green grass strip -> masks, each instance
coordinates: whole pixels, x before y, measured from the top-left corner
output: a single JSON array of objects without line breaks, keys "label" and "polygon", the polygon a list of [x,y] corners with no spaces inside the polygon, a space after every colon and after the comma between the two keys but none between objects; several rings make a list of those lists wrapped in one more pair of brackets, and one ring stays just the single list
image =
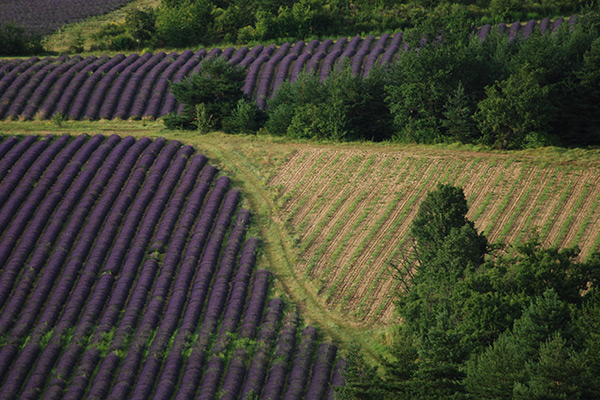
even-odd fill
[{"label": "green grass strip", "polygon": [[[340,284],[342,279],[344,279],[349,269],[356,261],[365,248],[383,224],[391,212],[395,207],[397,203],[405,193],[398,193],[393,201],[388,206],[382,217],[378,219],[368,235],[363,240],[354,252],[349,262],[343,268],[338,278],[331,287],[328,288],[327,293],[327,300],[329,301],[334,292],[335,292]],[[421,182],[419,194],[423,192],[433,177],[433,169],[426,179],[419,182]],[[407,208],[408,204],[407,204],[402,212]],[[414,172],[417,173],[418,169]]]},{"label": "green grass strip", "polygon": [[[306,181],[309,177],[314,175],[318,167],[323,163],[326,156],[328,156],[328,152],[324,152],[314,163],[311,167],[308,173],[301,179],[299,183],[297,183],[291,191],[281,197],[280,201],[281,201],[280,207],[282,208],[292,197],[294,197],[297,191],[306,184]],[[237,157],[240,158],[242,157]]]},{"label": "green grass strip", "polygon": [[588,183],[584,185],[584,187],[580,195],[577,199],[571,212],[571,213],[562,225],[558,235],[554,242],[553,246],[560,246],[570,227],[572,223],[575,218],[577,210],[579,210],[589,191],[592,185]]},{"label": "green grass strip", "polygon": [[[477,220],[485,210],[490,202],[494,195],[494,190],[503,179],[506,171],[506,169],[503,169],[495,181],[493,186],[480,205],[473,216],[473,221],[477,221]],[[468,201],[469,204],[472,201]],[[474,193],[473,196],[474,199]],[[486,173],[487,175],[487,170]]]},{"label": "green grass strip", "polygon": [[493,216],[490,222],[484,230],[484,234],[487,236],[495,226],[499,218],[504,212],[513,197],[513,193],[516,187],[521,183],[523,176],[525,172],[525,168],[522,168],[517,178],[513,183],[509,191],[505,196],[502,202],[497,210]]},{"label": "green grass strip", "polygon": [[[340,185],[344,185],[348,179],[348,175],[350,175],[354,169],[353,167],[362,159],[358,156],[353,156],[348,162],[344,169],[345,174],[341,176],[337,175],[333,181],[333,184],[329,185],[326,192],[317,199],[311,210],[298,225],[296,231],[302,232],[306,230],[307,225],[310,223],[315,212],[321,209],[326,200],[332,197],[330,193],[339,193],[339,189]],[[289,217],[287,221],[292,221]]]},{"label": "green grass strip", "polygon": [[563,207],[572,190],[574,184],[574,180],[570,179],[568,186],[564,189],[558,202],[552,211],[552,212],[543,226],[540,233],[540,240],[544,240],[548,234],[551,227],[555,219],[559,212]]},{"label": "green grass strip", "polygon": [[[580,240],[584,233],[587,229],[591,221],[592,217],[600,205],[600,191],[590,211],[587,215],[585,219],[579,229],[575,237],[573,245],[578,245]],[[594,251],[594,249],[597,249],[597,246],[592,248],[591,255]]]},{"label": "green grass strip", "polygon": [[[540,210],[545,203],[548,198],[550,191],[555,189],[556,179],[555,173],[551,178],[550,182],[546,185],[539,199],[536,203],[535,207],[530,213],[526,220],[524,225],[520,233],[519,233],[513,243],[520,243],[522,239],[524,234],[529,232],[532,223],[536,218]],[[515,254],[516,248],[512,245],[509,251],[509,255],[512,256]]]},{"label": "green grass strip", "polygon": [[[305,272],[304,276],[308,277],[312,271],[318,260],[325,251],[332,239],[336,236],[348,219],[340,218],[336,223],[333,228],[329,233],[323,243],[319,247],[311,258]],[[351,214],[356,210],[358,206],[367,196],[369,192],[368,191],[364,191],[355,199],[348,210],[347,214]],[[348,189],[346,198],[349,197],[350,191]],[[319,232],[315,230],[313,233],[318,234]]]},{"label": "green grass strip", "polygon": [[524,194],[521,198],[514,211],[510,217],[509,221],[504,225],[500,234],[496,240],[498,242],[502,242],[506,236],[512,228],[517,218],[521,213],[524,208],[528,202],[533,189],[538,183],[540,179],[541,174],[541,170],[538,170],[534,179],[532,183],[528,187]]}]

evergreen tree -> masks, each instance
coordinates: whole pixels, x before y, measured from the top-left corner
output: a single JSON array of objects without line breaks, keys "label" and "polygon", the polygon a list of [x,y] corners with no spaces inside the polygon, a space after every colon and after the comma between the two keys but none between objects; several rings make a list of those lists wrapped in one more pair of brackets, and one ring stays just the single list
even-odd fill
[{"label": "evergreen tree", "polygon": [[520,400],[538,399],[551,400],[560,400],[565,399],[574,400],[581,399],[584,389],[587,385],[585,362],[584,358],[570,347],[558,330],[540,346],[538,359],[527,361],[525,370],[529,379],[526,384],[515,384],[514,393],[514,398]]},{"label": "evergreen tree", "polygon": [[367,364],[363,356],[359,345],[353,344],[350,348],[345,357],[347,363],[343,373],[346,382],[344,386],[335,386],[335,398],[338,400],[348,400],[352,399],[363,400],[381,400],[385,398],[385,391],[383,382],[378,376],[376,367],[371,366]]},{"label": "evergreen tree", "polygon": [[[216,57],[202,62],[200,73],[191,75],[182,81],[175,83],[171,83],[172,92],[175,98],[185,106],[181,115],[170,114],[164,118],[165,124],[169,129],[180,128],[192,129],[196,128],[204,132],[213,129],[228,129],[234,133],[256,128],[261,120],[262,114],[258,112],[254,103],[249,103],[247,98],[242,89],[245,79],[245,72],[241,68],[231,65],[224,57]],[[239,102],[248,102],[247,106]]]}]

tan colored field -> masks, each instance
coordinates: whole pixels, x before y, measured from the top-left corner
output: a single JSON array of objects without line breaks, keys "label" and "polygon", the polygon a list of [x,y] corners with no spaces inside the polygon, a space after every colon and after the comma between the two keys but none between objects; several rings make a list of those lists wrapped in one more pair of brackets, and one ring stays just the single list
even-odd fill
[{"label": "tan colored field", "polygon": [[424,196],[440,182],[463,187],[469,206],[468,216],[492,242],[518,243],[533,232],[538,232],[543,245],[564,247],[579,245],[582,259],[600,248],[600,168],[574,164],[564,165],[525,160],[503,154],[482,154],[457,151],[411,152],[374,148],[363,150],[352,148],[303,146],[281,167],[268,184],[278,187],[281,195],[278,214],[297,241],[299,253],[295,268],[297,274],[310,280],[329,307],[363,322],[388,322],[394,318],[392,299],[395,286],[389,265],[397,263],[410,246],[409,228]]}]

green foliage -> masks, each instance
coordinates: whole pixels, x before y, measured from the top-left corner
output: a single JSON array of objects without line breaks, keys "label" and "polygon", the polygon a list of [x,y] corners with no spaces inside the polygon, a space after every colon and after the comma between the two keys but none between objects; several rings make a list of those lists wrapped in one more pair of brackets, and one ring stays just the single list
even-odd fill
[{"label": "green foliage", "polygon": [[[469,38],[470,26],[465,22],[460,30],[447,31],[440,43],[440,32],[445,28],[445,19],[431,21],[408,37],[410,44],[419,50],[404,51],[398,61],[390,67],[390,81],[386,88],[387,100],[394,119],[397,140],[408,142],[433,143],[454,140],[464,141],[476,137],[477,133],[471,119],[477,103],[483,95],[483,87],[493,82],[493,77],[497,75],[496,61],[487,56],[495,50],[482,45],[476,38]],[[428,38],[426,42],[416,38]]]},{"label": "green foliage", "polygon": [[466,385],[472,394],[485,398],[501,399],[505,398],[528,399],[581,399],[586,386],[585,377],[590,373],[585,367],[584,354],[573,349],[575,326],[572,322],[572,312],[553,290],[548,290],[541,296],[535,297],[520,318],[516,320],[512,329],[507,331],[477,358],[468,363]]},{"label": "green foliage", "polygon": [[499,263],[505,263],[507,272],[504,280],[514,291],[533,297],[542,295],[546,289],[553,289],[563,301],[574,304],[579,304],[587,297],[583,295],[590,284],[595,285],[599,284],[600,262],[595,257],[585,262],[577,262],[576,258],[580,251],[576,248],[568,248],[560,250],[556,248],[543,249],[536,238],[521,245],[517,246],[518,254],[515,258],[499,261]]},{"label": "green foliage", "polygon": [[367,77],[353,76],[350,66],[346,64],[332,71],[331,75],[322,82],[313,74],[301,73],[295,82],[283,84],[269,103],[268,119],[266,126],[268,131],[277,135],[285,135],[296,138],[304,138],[338,140],[360,140],[365,139],[379,141],[391,137],[391,116],[385,102],[383,91],[388,77],[383,69],[375,68]]},{"label": "green foliage", "polygon": [[463,143],[468,143],[473,141],[475,134],[475,126],[472,116],[473,112],[472,107],[472,103],[466,93],[461,81],[451,95],[448,95],[446,104],[444,105],[443,118],[440,122],[450,140],[457,141]]},{"label": "green foliage", "polygon": [[[600,117],[596,105],[600,100],[600,87],[595,84],[598,67],[597,46],[594,42],[598,37],[598,10],[585,13],[574,27],[564,23],[557,32],[542,35],[537,30],[527,39],[517,38],[509,43],[506,35],[492,34],[483,42],[469,35],[472,30],[472,22],[465,8],[447,5],[438,5],[437,12],[423,20],[421,26],[406,33],[405,40],[413,49],[404,52],[390,69],[391,75],[387,88],[387,100],[394,119],[396,141],[431,143],[452,141],[477,142],[496,148],[519,148],[555,145],[600,145]],[[515,2],[503,2],[509,14]]]},{"label": "green foliage", "polygon": [[251,102],[241,98],[234,109],[232,110],[231,115],[223,120],[223,130],[229,133],[243,133],[247,134],[256,133],[261,128],[264,123],[265,115],[261,110],[259,110],[255,102]]},{"label": "green foliage", "polygon": [[588,297],[586,303],[582,306],[581,311],[575,315],[576,331],[580,334],[579,341],[583,349],[583,353],[588,370],[588,374],[591,379],[588,379],[584,398],[600,398],[600,381],[594,378],[600,376],[600,299],[597,291]]},{"label": "green foliage", "polygon": [[486,98],[478,103],[478,110],[475,116],[479,128],[483,133],[483,142],[495,148],[507,149],[523,147],[527,140],[527,136],[533,132],[540,133],[547,131],[549,118],[552,111],[548,88],[540,85],[537,71],[526,64],[516,74],[512,74],[506,79],[486,88]]},{"label": "green foliage", "polygon": [[[486,251],[487,241],[484,236],[478,235],[472,222],[467,220],[465,216],[468,210],[466,199],[462,189],[450,185],[438,184],[437,188],[429,193],[421,205],[411,227],[411,234],[415,237],[417,244],[417,253],[422,265],[430,263],[441,257],[446,257],[446,251],[453,252],[458,249],[463,253],[462,261],[470,262],[474,264],[480,264]],[[447,257],[449,262],[453,262],[458,254]]]},{"label": "green foliage", "polygon": [[192,120],[187,116],[179,115],[174,112],[166,114],[163,118],[163,122],[166,128],[171,130],[184,129],[195,129],[195,125],[192,124],[193,118]]},{"label": "green foliage", "polygon": [[199,133],[207,133],[213,129],[216,123],[216,120],[212,118],[216,115],[209,111],[209,107],[204,103],[194,104],[194,117],[192,123],[195,126]]},{"label": "green foliage", "polygon": [[248,102],[242,90],[245,77],[245,72],[240,68],[232,65],[222,56],[202,61],[200,73],[191,75],[179,82],[171,84],[172,93],[177,100],[185,106],[181,115],[169,115],[164,118],[165,126],[170,129],[196,129],[203,133],[216,129],[223,129],[230,133],[249,132],[258,128],[262,121],[261,116],[254,104]]},{"label": "green foliage", "polygon": [[350,347],[345,357],[347,364],[343,371],[343,374],[346,380],[346,384],[342,386],[338,386],[334,387],[336,400],[356,399],[367,400],[377,400],[385,398],[385,390],[382,382],[377,373],[376,368],[368,365],[365,361],[359,346],[355,344]]},{"label": "green foliage", "polygon": [[265,125],[268,132],[275,135],[283,136],[288,134],[288,128],[292,123],[295,114],[300,112],[297,109],[313,102],[317,103],[321,103],[325,101],[323,88],[318,79],[315,75],[303,72],[299,75],[294,83],[287,81],[282,84],[275,93],[273,99],[268,100],[268,119]]},{"label": "green foliage", "polygon": [[[436,33],[432,36],[437,38],[442,28],[445,37],[452,35],[468,26],[480,26],[486,23],[516,20],[538,19],[560,15],[581,14],[580,7],[591,2],[587,0],[549,0],[520,2],[515,0],[462,0],[458,1],[406,0],[379,0],[375,1],[355,0],[286,0],[282,1],[266,0],[161,0],[159,8],[133,11],[127,16],[127,22],[118,24],[127,27],[126,35],[134,40],[138,47],[157,45],[161,47],[218,46],[226,43],[247,44],[260,41],[274,41],[280,43],[328,36],[379,35],[395,31],[407,31],[416,27],[419,32],[423,32],[423,26],[435,27],[435,32],[429,28],[428,33]],[[96,41],[92,48],[106,49],[112,41],[112,36]],[[418,41],[422,37],[415,34],[414,38]]]},{"label": "green foliage", "polygon": [[519,2],[514,0],[491,0],[489,7],[490,11],[493,15],[497,15],[501,20],[507,20],[512,17],[515,13],[519,5]]},{"label": "green foliage", "polygon": [[516,384],[514,390],[514,399],[581,399],[584,389],[587,385],[585,361],[581,354],[575,351],[570,347],[560,333],[556,333],[540,346],[538,358],[527,362],[525,372],[529,379],[525,385]]},{"label": "green foliage", "polygon": [[107,45],[108,49],[115,51],[125,51],[134,49],[138,47],[138,43],[136,43],[135,39],[130,36],[131,35],[125,34],[121,34],[111,38]]},{"label": "green foliage", "polygon": [[[379,384],[383,394],[391,398],[430,399],[596,399],[600,393],[600,384],[596,382],[600,366],[600,309],[597,291],[600,274],[600,255],[594,255],[585,262],[577,262],[578,249],[545,249],[534,239],[517,247],[517,256],[503,257],[490,252],[485,236],[478,234],[469,220],[465,218],[467,206],[462,189],[440,184],[422,203],[411,229],[416,242],[413,254],[396,270],[403,291],[398,294],[398,311],[403,322],[398,329],[398,338],[390,348],[390,360],[382,364],[382,383],[370,378],[371,385]],[[358,378],[350,376],[347,380],[351,383]]]},{"label": "green foliage", "polygon": [[480,355],[475,362],[468,364],[467,375],[465,383],[466,387],[470,393],[481,398],[492,400],[511,399],[515,382],[524,381],[524,373],[523,366],[525,362],[515,342],[514,343],[508,335],[504,335],[494,342],[492,346]]},{"label": "green foliage", "polygon": [[159,9],[156,19],[156,29],[159,41],[165,46],[174,47],[183,47],[200,44],[208,44],[212,33],[210,28],[213,21],[213,14],[214,6],[210,0],[194,0],[196,1],[184,2],[179,3],[175,6],[164,6]]},{"label": "green foliage", "polygon": [[468,209],[462,189],[440,184],[434,191],[430,192],[422,203],[411,227],[411,232],[416,241],[415,252],[416,261],[409,276],[402,276],[403,281],[410,280],[409,284],[404,285],[405,291],[399,294],[398,304],[399,312],[404,322],[404,329],[411,338],[418,356],[416,366],[409,385],[411,398],[427,399],[461,397],[465,390],[462,384],[465,375],[460,366],[469,358],[471,349],[478,338],[469,325],[473,323],[461,309],[464,291],[457,290],[477,267],[483,263],[483,257],[487,250],[487,239],[476,232],[473,223],[465,218]]},{"label": "green foliage", "polygon": [[64,115],[60,112],[57,112],[52,116],[51,121],[53,123],[59,128],[61,128],[66,121],[67,120]]},{"label": "green foliage", "polygon": [[238,41],[239,33],[240,30],[252,24],[254,20],[251,2],[243,0],[236,0],[228,2],[228,7],[219,7],[215,8],[213,13],[214,21],[211,30],[213,30],[212,41],[222,41],[230,43]]},{"label": "green foliage", "polygon": [[127,13],[125,21],[125,25],[128,32],[135,41],[141,46],[153,39],[156,34],[156,10],[148,7],[146,8],[133,10]]},{"label": "green foliage", "polygon": [[33,54],[41,52],[43,49],[40,38],[34,34],[28,33],[22,28],[18,27],[11,23],[0,23],[0,56],[20,56]]}]

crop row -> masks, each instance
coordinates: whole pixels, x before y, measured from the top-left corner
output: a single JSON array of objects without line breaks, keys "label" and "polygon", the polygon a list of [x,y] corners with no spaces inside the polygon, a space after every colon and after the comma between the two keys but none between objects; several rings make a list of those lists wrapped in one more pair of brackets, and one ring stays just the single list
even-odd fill
[{"label": "crop row", "polygon": [[99,1],[77,0],[63,0],[53,1],[50,6],[47,0],[3,0],[0,9],[0,24],[11,23],[41,35],[49,33],[59,28],[66,23],[77,22],[92,16],[104,14],[120,7],[121,7],[131,0],[107,0]]},{"label": "crop row", "polygon": [[[201,60],[221,56],[245,69],[246,77],[243,89],[246,94],[256,100],[259,108],[265,109],[267,100],[284,81],[294,81],[302,70],[311,71],[324,80],[336,65],[348,60],[355,75],[366,75],[376,64],[387,65],[409,47],[403,40],[402,32],[393,35],[385,34],[377,39],[373,36],[318,41],[287,43],[277,47],[276,45],[220,49],[166,53],[105,56],[68,56],[8,60],[0,62],[0,118],[27,119],[47,119],[59,114],[66,118],[77,120],[158,118],[180,108],[170,91],[169,81],[177,82],[192,73],[199,71]],[[530,21],[524,26],[517,22],[508,27],[501,23],[497,29],[504,32],[510,37],[529,36],[538,22]],[[544,20],[538,25],[541,31],[554,30],[564,22],[562,18],[551,24],[549,20]],[[491,32],[490,26],[486,24],[477,34],[483,39]]]},{"label": "crop row", "polygon": [[336,346],[320,342],[315,327],[302,328],[298,315],[279,298],[268,299],[271,272],[255,269],[259,239],[246,237],[251,212],[239,208],[240,191],[229,188],[230,180],[207,163],[207,158],[176,141],[94,136],[63,137],[0,138],[0,220],[0,399],[117,398],[238,398],[252,393],[267,398],[323,398],[331,393],[335,374]]},{"label": "crop row", "polygon": [[[282,166],[269,184],[280,188],[281,200],[279,214],[297,240],[298,258],[294,272],[310,280],[324,303],[359,321],[388,321],[394,317],[391,295],[394,289],[391,266],[399,265],[411,251],[410,225],[424,196],[440,182],[463,187],[469,206],[469,217],[480,232],[484,232],[492,243],[518,244],[537,234],[543,246],[568,247],[578,245],[581,249],[580,259],[585,259],[600,249],[599,221],[600,177],[597,167],[542,165],[508,157],[482,157],[464,153],[435,153],[434,157],[412,153],[341,149],[329,150],[308,148],[297,152]],[[514,248],[509,246],[506,250],[514,253]]]}]

